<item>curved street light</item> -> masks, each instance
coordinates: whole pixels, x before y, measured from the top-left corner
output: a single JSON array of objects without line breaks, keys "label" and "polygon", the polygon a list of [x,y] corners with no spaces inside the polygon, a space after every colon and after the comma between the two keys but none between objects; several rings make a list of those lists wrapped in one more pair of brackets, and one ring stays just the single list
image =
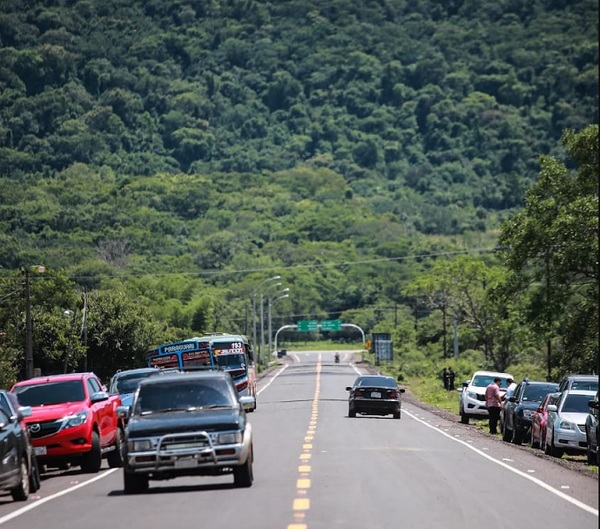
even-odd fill
[{"label": "curved street light", "polygon": [[275,294],[283,294],[277,297],[269,297],[268,302],[268,349],[269,357],[272,353],[272,307],[274,303],[281,299],[289,298],[289,288],[285,288]]}]

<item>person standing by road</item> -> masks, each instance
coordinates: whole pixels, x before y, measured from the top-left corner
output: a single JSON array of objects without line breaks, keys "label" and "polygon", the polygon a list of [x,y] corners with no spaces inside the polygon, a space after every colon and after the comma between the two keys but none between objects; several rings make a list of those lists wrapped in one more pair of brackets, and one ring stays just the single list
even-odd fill
[{"label": "person standing by road", "polygon": [[497,376],[487,387],[485,393],[485,399],[489,417],[489,432],[494,435],[498,433],[497,429],[502,403],[500,392],[501,378]]},{"label": "person standing by road", "polygon": [[454,386],[455,380],[455,374],[452,368],[450,367],[448,372],[449,380],[449,385],[448,390],[451,391],[455,390],[455,384]]},{"label": "person standing by road", "polygon": [[511,378],[507,378],[507,389],[504,398],[505,401],[509,399],[512,395],[514,392],[517,386],[516,382]]},{"label": "person standing by road", "polygon": [[449,386],[449,374],[447,368],[443,368],[442,374],[441,376],[445,390],[448,390]]}]

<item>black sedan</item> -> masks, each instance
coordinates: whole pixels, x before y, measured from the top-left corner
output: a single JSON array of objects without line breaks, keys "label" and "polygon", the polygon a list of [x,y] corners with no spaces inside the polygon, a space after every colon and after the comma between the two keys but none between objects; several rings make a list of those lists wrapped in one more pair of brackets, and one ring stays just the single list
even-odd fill
[{"label": "black sedan", "polygon": [[358,414],[371,415],[380,415],[382,416],[392,414],[394,418],[400,419],[401,415],[401,402],[400,395],[406,390],[399,388],[393,377],[380,375],[361,375],[356,378],[353,385],[345,388],[349,393],[349,397],[348,402],[349,406],[348,417],[354,417]]}]

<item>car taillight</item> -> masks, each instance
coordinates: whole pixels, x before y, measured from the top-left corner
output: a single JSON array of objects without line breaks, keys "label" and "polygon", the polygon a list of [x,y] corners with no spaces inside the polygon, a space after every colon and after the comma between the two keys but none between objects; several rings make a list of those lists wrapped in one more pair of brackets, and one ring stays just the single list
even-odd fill
[{"label": "car taillight", "polygon": [[399,395],[398,392],[399,391],[393,390],[391,391],[390,392],[390,398],[398,398]]},{"label": "car taillight", "polygon": [[362,389],[356,389],[354,395],[357,396],[363,396],[364,394],[364,390]]}]

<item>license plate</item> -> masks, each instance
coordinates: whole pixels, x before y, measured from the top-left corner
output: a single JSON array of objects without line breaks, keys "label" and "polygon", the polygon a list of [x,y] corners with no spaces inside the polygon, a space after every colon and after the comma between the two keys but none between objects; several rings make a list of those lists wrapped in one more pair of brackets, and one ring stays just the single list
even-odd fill
[{"label": "license plate", "polygon": [[198,466],[198,460],[194,458],[182,458],[184,459],[179,459],[175,460],[174,465],[175,468],[193,468]]},{"label": "license plate", "polygon": [[371,392],[371,398],[381,398],[382,396],[381,392],[373,391],[375,392]]},{"label": "license plate", "polygon": [[34,451],[35,455],[46,455],[47,451],[47,447],[45,446],[41,446],[37,447],[34,447]]}]

